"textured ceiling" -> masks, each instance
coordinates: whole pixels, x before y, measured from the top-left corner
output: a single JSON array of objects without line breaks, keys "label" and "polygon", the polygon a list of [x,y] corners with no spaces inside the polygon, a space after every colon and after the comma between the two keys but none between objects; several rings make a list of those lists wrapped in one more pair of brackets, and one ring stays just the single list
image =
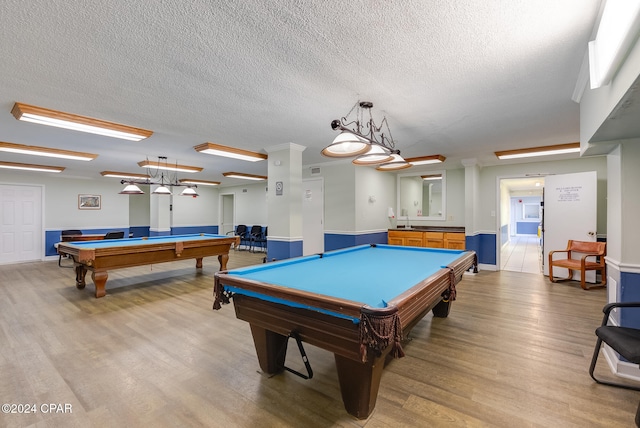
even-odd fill
[{"label": "textured ceiling", "polygon": [[[319,153],[335,136],[329,121],[346,114],[358,99],[372,101],[374,120],[386,115],[398,147],[405,157],[438,154],[448,157],[445,167],[462,167],[461,159],[477,158],[483,166],[498,163],[492,151],[579,141],[579,106],[571,99],[600,8],[601,0],[515,0],[313,1],[257,0],[247,1],[191,1],[178,0],[123,2],[119,0],[3,0],[0,4],[0,141],[98,153],[99,157],[91,163],[0,153],[1,160],[67,166],[66,177],[96,176],[103,170],[142,172],[136,162],[167,155],[169,161],[206,168],[197,178],[234,183],[221,177],[223,170],[267,174],[267,162],[242,162],[196,153],[192,147],[207,141],[265,153],[265,148],[291,142],[307,147],[303,154],[304,165],[332,161]],[[15,101],[154,130],[152,138],[135,143],[19,122],[9,113]]]}]

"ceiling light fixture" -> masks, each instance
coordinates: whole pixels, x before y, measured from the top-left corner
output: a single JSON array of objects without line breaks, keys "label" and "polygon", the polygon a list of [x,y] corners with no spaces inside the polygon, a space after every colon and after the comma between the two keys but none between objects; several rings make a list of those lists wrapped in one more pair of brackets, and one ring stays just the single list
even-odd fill
[{"label": "ceiling light fixture", "polygon": [[580,143],[578,142],[572,143],[549,146],[544,146],[529,148],[494,152],[495,154],[500,160],[531,157],[575,153],[580,153]]},{"label": "ceiling light fixture", "polygon": [[133,141],[139,141],[153,135],[152,131],[97,119],[77,115],[15,102],[11,112],[16,119],[33,123],[90,133]]},{"label": "ceiling light fixture", "polygon": [[234,148],[208,142],[194,147],[196,151],[207,154],[232,158],[237,159],[254,162],[268,159],[267,155],[255,152]]},{"label": "ceiling light fixture", "polygon": [[188,179],[180,179],[179,182],[183,184],[190,184],[199,185],[214,186],[219,185],[222,183],[215,181],[200,180]]},{"label": "ceiling light fixture", "polygon": [[63,171],[66,167],[48,166],[33,164],[29,164],[9,162],[0,161],[0,168],[13,169],[33,171],[44,172],[51,172],[58,173]]},{"label": "ceiling light fixture", "polygon": [[640,3],[631,1],[620,0],[618,1],[606,1],[595,40],[588,42],[590,81],[590,89],[596,89],[610,83],[638,36],[640,29]]},{"label": "ceiling light fixture", "polygon": [[90,161],[98,157],[98,155],[94,154],[63,150],[59,149],[25,145],[5,142],[0,142],[0,151],[22,154],[41,156],[60,158],[73,160]]},{"label": "ceiling light fixture", "polygon": [[[374,103],[366,101],[358,101],[344,117],[331,121],[331,129],[342,131],[331,144],[322,150],[322,155],[339,158],[357,156],[353,163],[357,165],[379,165],[378,170],[387,171],[402,169],[412,167],[400,155],[400,151],[395,149],[395,143],[391,134],[386,117],[383,118],[379,126],[375,124],[371,112]],[[365,120],[364,115],[365,110],[369,112],[369,118]],[[348,119],[355,109],[354,119]],[[382,128],[386,129],[386,134]]]},{"label": "ceiling light fixture", "polygon": [[230,178],[235,178],[260,181],[258,180],[265,180],[269,177],[265,176],[249,174],[234,172],[225,172],[224,171],[223,176]]},{"label": "ceiling light fixture", "polygon": [[139,166],[147,168],[147,174],[138,174],[120,173],[109,171],[104,171],[100,174],[107,177],[125,177],[121,180],[121,184],[127,184],[119,194],[145,194],[138,185],[158,185],[151,194],[168,195],[172,195],[171,187],[186,187],[179,196],[191,196],[195,197],[199,196],[193,188],[197,188],[197,184],[187,184],[177,179],[177,172],[190,172],[190,173],[202,171],[203,168],[176,164],[168,164],[166,156],[158,156],[158,162],[146,160],[138,163]]},{"label": "ceiling light fixture", "polygon": [[441,163],[445,161],[445,157],[441,155],[432,155],[430,156],[424,156],[420,157],[406,158],[405,160],[415,166],[422,165]]},{"label": "ceiling light fixture", "polygon": [[423,175],[420,177],[424,180],[442,180],[442,174],[434,174],[430,175]]},{"label": "ceiling light fixture", "polygon": [[401,157],[398,150],[393,150],[392,155],[393,159],[391,161],[383,163],[377,166],[375,170],[384,171],[388,171],[399,170],[409,168],[413,166],[405,160],[405,159]]},{"label": "ceiling light fixture", "polygon": [[150,176],[146,174],[130,173],[124,172],[106,171],[102,171],[100,174],[105,177],[117,178],[132,179],[140,179],[144,180],[152,178]]},{"label": "ceiling light fixture", "polygon": [[167,157],[160,156],[158,162],[151,161],[147,160],[138,162],[139,167],[152,168],[178,172],[182,172],[193,173],[200,172],[204,169],[201,167],[197,167],[184,165],[174,164],[170,164],[166,162]]}]

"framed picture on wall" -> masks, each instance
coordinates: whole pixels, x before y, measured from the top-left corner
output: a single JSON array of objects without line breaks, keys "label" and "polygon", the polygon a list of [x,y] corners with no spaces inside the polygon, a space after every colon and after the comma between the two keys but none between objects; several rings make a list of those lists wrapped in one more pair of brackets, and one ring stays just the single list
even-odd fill
[{"label": "framed picture on wall", "polygon": [[83,210],[97,210],[101,209],[101,195],[78,194],[78,209]]}]

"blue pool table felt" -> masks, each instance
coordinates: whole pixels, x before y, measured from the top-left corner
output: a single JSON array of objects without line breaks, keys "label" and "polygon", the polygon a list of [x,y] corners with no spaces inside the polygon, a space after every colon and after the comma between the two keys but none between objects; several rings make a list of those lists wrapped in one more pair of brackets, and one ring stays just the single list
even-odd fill
[{"label": "blue pool table felt", "polygon": [[[318,255],[303,257],[232,270],[227,274],[267,283],[363,303],[376,308],[384,308],[390,300],[422,281],[460,257],[466,251],[412,247],[401,247],[380,244],[374,247],[367,245],[324,253],[322,257]],[[234,292],[243,292],[233,287]]]},{"label": "blue pool table felt", "polygon": [[225,235],[205,234],[190,234],[188,235],[178,235],[160,236],[144,238],[112,239],[108,240],[80,241],[67,242],[66,244],[71,244],[78,247],[93,248],[102,248],[126,246],[147,245],[173,242],[205,240],[214,239],[228,238],[230,237]]}]

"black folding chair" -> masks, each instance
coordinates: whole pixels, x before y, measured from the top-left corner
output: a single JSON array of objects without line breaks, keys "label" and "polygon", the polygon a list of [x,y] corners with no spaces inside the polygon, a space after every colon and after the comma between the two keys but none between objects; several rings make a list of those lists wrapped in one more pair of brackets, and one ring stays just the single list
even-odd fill
[{"label": "black folding chair", "polygon": [[[598,383],[605,385],[640,391],[640,386],[614,382],[596,378],[594,372],[602,343],[605,343],[625,359],[634,364],[640,364],[640,329],[609,325],[608,324],[610,313],[614,308],[640,308],[640,302],[618,302],[605,305],[603,309],[604,315],[601,326],[597,328],[595,332],[598,338],[589,371],[590,376]],[[640,427],[640,406],[639,404],[635,419],[636,426]]]}]

